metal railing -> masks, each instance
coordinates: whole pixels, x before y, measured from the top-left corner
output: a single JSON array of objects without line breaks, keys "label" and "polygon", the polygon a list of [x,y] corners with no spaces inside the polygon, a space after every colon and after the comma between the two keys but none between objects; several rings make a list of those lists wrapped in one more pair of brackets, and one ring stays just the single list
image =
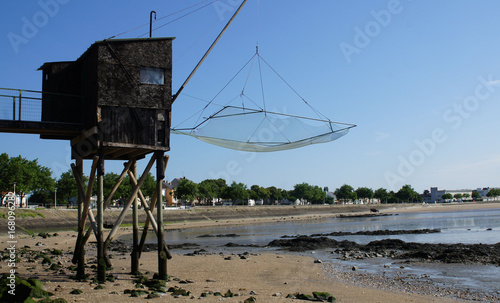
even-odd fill
[{"label": "metal railing", "polygon": [[[83,101],[81,96],[45,92],[30,90],[4,88],[0,88],[0,120],[21,121],[29,121],[40,122],[46,119],[42,116],[49,114],[51,122],[66,122],[69,115],[71,118],[72,122],[79,123],[83,122]],[[57,117],[61,117],[61,121],[57,121]]]}]

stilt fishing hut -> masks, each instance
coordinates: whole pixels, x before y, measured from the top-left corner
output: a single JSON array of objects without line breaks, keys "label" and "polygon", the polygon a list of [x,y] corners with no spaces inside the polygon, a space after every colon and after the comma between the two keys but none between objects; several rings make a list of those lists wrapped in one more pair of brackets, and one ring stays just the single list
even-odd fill
[{"label": "stilt fishing hut", "polygon": [[[85,252],[85,244],[92,231],[96,235],[98,250],[98,279],[104,282],[106,267],[110,265],[106,250],[131,205],[133,210],[134,229],[132,260],[132,272],[138,272],[138,260],[148,226],[152,225],[158,237],[159,278],[166,279],[166,260],[170,255],[164,242],[163,229],[161,185],[166,165],[165,152],[169,150],[172,92],[172,38],[148,38],[144,39],[120,39],[97,41],[80,58],[73,62],[54,62],[46,63],[39,69],[43,71],[43,92],[52,92],[42,94],[42,123],[63,123],[80,121],[83,131],[76,137],[55,133],[41,136],[43,138],[71,140],[72,158],[76,160],[73,170],[79,187],[78,237],[73,261],[78,263],[78,275],[84,275]],[[103,232],[103,212],[120,183],[127,173],[135,186],[112,230],[105,240]],[[128,160],[118,182],[109,197],[103,197],[104,160]],[[157,168],[157,186],[155,196],[150,205],[145,201],[140,188],[155,161]],[[147,220],[141,246],[139,242],[137,214],[138,198],[147,214]],[[84,191],[82,165],[84,159],[93,159],[88,188]],[[136,161],[149,154],[153,154],[141,178],[137,180]],[[97,181],[97,219],[89,209],[91,191],[95,181]],[[81,96],[80,102],[67,102],[65,95],[74,95]],[[152,213],[153,203],[157,206],[156,219]],[[87,217],[90,222],[90,228],[85,232]]]}]

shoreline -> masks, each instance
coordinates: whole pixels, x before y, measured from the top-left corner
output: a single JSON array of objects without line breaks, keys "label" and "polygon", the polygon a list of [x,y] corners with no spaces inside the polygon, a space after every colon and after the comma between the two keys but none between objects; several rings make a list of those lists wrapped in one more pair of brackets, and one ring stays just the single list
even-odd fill
[{"label": "shoreline", "polygon": [[[250,206],[228,207],[198,207],[182,210],[164,210],[164,229],[174,229],[197,228],[216,226],[234,226],[259,223],[295,221],[306,220],[318,220],[346,215],[368,214],[371,208],[379,209],[380,214],[389,214],[413,212],[438,212],[464,210],[500,208],[500,202],[493,202],[441,203],[437,204],[378,204],[356,205],[335,205],[291,206]],[[76,230],[76,210],[28,210],[31,214],[35,213],[34,217],[30,216],[22,218],[16,218],[16,224],[23,232],[58,231]],[[105,211],[104,221],[109,223],[114,221],[121,211],[114,209]],[[0,235],[7,235],[7,219],[0,217]],[[125,217],[121,227],[131,224],[132,219],[130,210]],[[145,221],[146,216],[143,212],[139,217],[140,223]],[[0,209],[0,215],[7,210]],[[26,210],[15,210],[22,212]]]},{"label": "shoreline", "polygon": [[[222,298],[226,302],[242,302],[252,296],[259,302],[305,302],[301,300],[286,298],[287,294],[301,293],[310,294],[314,291],[330,292],[340,302],[466,302],[448,289],[435,287],[431,284],[417,283],[420,279],[413,278],[405,280],[405,276],[389,277],[381,277],[359,271],[354,271],[333,263],[317,263],[313,255],[304,255],[281,252],[271,252],[255,253],[249,248],[250,253],[243,255],[228,253],[201,253],[185,255],[173,251],[174,258],[168,261],[167,272],[172,278],[167,287],[180,287],[191,292],[191,296],[174,298],[169,294],[163,295],[174,302],[190,302],[194,299],[204,302],[219,302],[221,298],[210,295],[202,298],[202,294],[208,291],[226,293],[228,289],[239,296],[232,298]],[[63,251],[61,255],[51,255],[54,264],[58,264],[60,268],[52,270],[49,264],[42,264],[42,260],[19,256],[17,274],[22,278],[37,277],[45,284],[46,289],[54,293],[56,298],[63,298],[70,302],[142,302],[146,295],[136,298],[124,293],[125,289],[135,289],[134,277],[130,273],[130,252],[111,251],[113,267],[109,272],[115,278],[115,282],[107,282],[104,289],[95,289],[95,283],[73,281],[69,277],[75,273],[71,268],[71,260],[77,232],[71,230],[58,231],[58,236],[45,237],[16,234],[18,242],[16,247],[49,255],[55,250]],[[217,225],[234,226],[271,222],[285,222],[305,220],[318,220],[339,216],[340,212],[330,213],[252,218],[238,218],[219,220],[190,221],[167,224],[165,229],[179,229],[200,228]],[[433,211],[438,212],[446,211],[500,208],[500,203],[417,205],[384,208],[380,213],[387,213]],[[140,270],[150,279],[157,270],[157,251],[144,252],[140,262]],[[95,277],[96,251],[95,239],[93,235],[87,247],[86,270],[91,278]],[[116,238],[131,234],[132,227],[120,227]],[[8,269],[7,263],[0,262],[0,273],[6,273]],[[367,214],[369,210],[347,212],[342,214]],[[69,294],[74,289],[81,289],[84,294],[77,295]],[[0,241],[2,251],[7,244],[5,238]]]},{"label": "shoreline", "polygon": [[[204,302],[221,302],[221,297],[210,295],[203,297],[206,292],[220,292],[224,294],[229,290],[238,296],[223,299],[224,302],[241,302],[251,297],[256,298],[257,302],[305,302],[301,300],[286,298],[287,295],[298,293],[310,294],[315,291],[328,292],[334,296],[338,302],[410,302],[417,303],[432,302],[441,303],[464,302],[458,299],[447,297],[443,294],[421,294],[395,289],[383,289],[379,286],[365,284],[344,278],[350,273],[345,269],[342,276],[326,264],[318,263],[310,256],[282,253],[262,253],[228,254],[211,253],[192,255],[174,253],[172,259],[168,261],[167,272],[171,277],[166,287],[179,287],[190,292],[190,296],[173,298],[169,293],[161,295],[163,299],[175,302],[190,302],[194,299]],[[111,251],[113,267],[107,272],[113,276],[114,281],[104,283],[104,289],[95,289],[98,284],[91,281],[78,282],[69,278],[76,272],[71,267],[72,248],[76,239],[76,232],[68,231],[48,238],[24,236],[19,238],[18,243],[20,247],[29,247],[32,256],[41,253],[49,255],[53,264],[58,264],[57,268],[50,264],[43,264],[41,258],[29,261],[29,257],[20,254],[16,275],[23,278],[37,278],[45,285],[46,290],[54,293],[54,298],[63,298],[69,302],[142,302],[146,297],[146,293],[135,298],[124,292],[128,289],[136,289],[135,277],[130,274],[130,261],[129,252]],[[157,251],[144,252],[140,262],[140,271],[150,279],[157,270]],[[86,272],[92,278],[96,276],[95,268],[96,262],[96,245],[92,242],[87,246],[86,265]],[[7,267],[3,262],[0,266],[0,273],[6,273]],[[83,294],[70,294],[73,289],[80,289]],[[119,235],[128,234],[130,230],[121,229]],[[63,254],[51,254],[54,249],[60,250]]]}]

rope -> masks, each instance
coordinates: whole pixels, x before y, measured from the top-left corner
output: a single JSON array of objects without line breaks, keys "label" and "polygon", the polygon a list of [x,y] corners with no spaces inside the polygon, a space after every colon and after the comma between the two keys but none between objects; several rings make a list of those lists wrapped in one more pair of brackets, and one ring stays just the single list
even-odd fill
[{"label": "rope", "polygon": [[256,51],[256,56],[258,56],[259,70],[259,74],[261,86],[261,91],[263,104],[264,110],[265,115],[267,115],[266,110],[266,106],[265,97],[263,81],[262,72],[261,66],[260,59],[261,58],[258,52],[258,45]]},{"label": "rope", "polygon": [[[157,19],[157,20],[154,21],[154,23],[161,20],[172,16],[202,4],[208,1],[211,1],[211,0],[205,0],[199,3],[185,8],[178,11],[165,16]],[[112,39],[128,33],[138,29],[145,26],[147,26],[151,23],[148,22],[148,23],[143,24],[134,28],[121,33],[117,34],[106,39],[104,40],[111,39]],[[217,1],[212,0],[213,1],[208,4],[208,5],[202,6],[205,7],[215,2]],[[146,35],[144,34],[139,37]],[[145,33],[148,34],[149,32]]]},{"label": "rope", "polygon": [[257,54],[262,61],[282,80],[301,100],[319,117],[323,119],[329,120],[326,116],[322,114],[314,108],[297,92],[281,75],[263,58],[258,54]]},{"label": "rope", "polygon": [[[155,28],[154,30],[157,30],[168,25],[181,19],[198,11],[218,1],[219,0],[213,0],[213,1],[203,6],[185,14],[167,23]],[[139,36],[140,37],[142,37],[150,33],[149,32],[149,31]],[[194,6],[191,6],[191,7],[184,9],[180,11],[179,12],[183,11],[192,7]],[[173,14],[168,15],[170,16],[166,16],[161,19],[174,15]],[[209,1],[211,0],[206,0],[203,2]],[[174,13],[175,14],[178,12]]]}]

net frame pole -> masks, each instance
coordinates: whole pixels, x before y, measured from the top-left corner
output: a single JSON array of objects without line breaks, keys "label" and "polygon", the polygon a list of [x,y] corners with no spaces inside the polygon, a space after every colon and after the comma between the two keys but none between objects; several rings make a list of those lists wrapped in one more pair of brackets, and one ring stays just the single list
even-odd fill
[{"label": "net frame pole", "polygon": [[174,103],[177,98],[187,84],[201,65],[212,50],[224,33],[243,7],[246,4],[247,0],[244,0],[241,4],[228,22],[212,44],[209,48],[195,67],[188,77],[184,82],[176,93],[176,94],[172,96],[171,104],[172,103]]}]

